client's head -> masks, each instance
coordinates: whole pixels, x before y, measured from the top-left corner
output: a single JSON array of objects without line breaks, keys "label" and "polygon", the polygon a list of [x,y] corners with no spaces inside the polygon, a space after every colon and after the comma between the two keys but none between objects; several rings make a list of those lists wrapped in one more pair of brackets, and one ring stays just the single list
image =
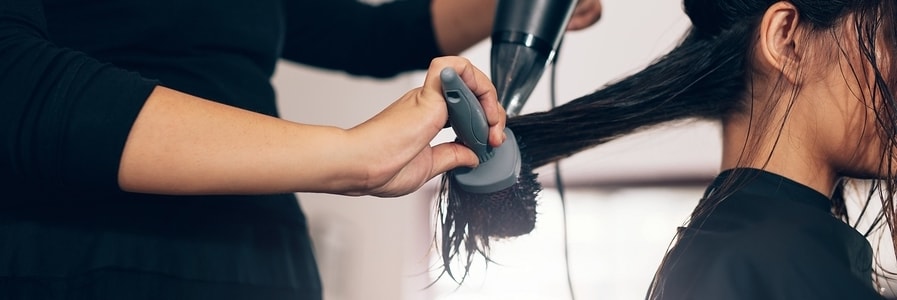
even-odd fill
[{"label": "client's head", "polygon": [[685,8],[694,25],[693,33],[697,38],[735,40],[734,36],[744,36],[749,38],[725,46],[741,48],[744,61],[742,87],[730,98],[717,99],[732,103],[730,110],[719,116],[724,125],[724,147],[723,168],[752,167],[768,169],[796,179],[825,194],[831,194],[835,180],[841,176],[860,177],[893,178],[894,168],[889,167],[895,143],[893,90],[889,88],[894,68],[889,62],[895,53],[894,32],[895,3],[891,1],[719,1],[685,0]]}]

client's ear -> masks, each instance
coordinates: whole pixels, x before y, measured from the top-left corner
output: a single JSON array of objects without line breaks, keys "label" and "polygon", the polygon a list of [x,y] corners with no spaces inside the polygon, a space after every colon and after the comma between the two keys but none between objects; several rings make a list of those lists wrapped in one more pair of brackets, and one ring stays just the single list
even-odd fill
[{"label": "client's ear", "polygon": [[793,84],[797,84],[797,66],[800,61],[800,57],[797,52],[799,41],[797,34],[799,15],[797,8],[791,3],[786,1],[780,1],[770,6],[764,14],[759,27],[759,39],[757,45],[759,63],[773,71],[781,72],[783,76]]}]

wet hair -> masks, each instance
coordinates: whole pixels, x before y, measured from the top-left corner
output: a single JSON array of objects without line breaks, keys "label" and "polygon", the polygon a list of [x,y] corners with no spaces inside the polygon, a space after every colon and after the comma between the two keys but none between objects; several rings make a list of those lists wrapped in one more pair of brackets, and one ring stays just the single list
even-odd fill
[{"label": "wet hair", "polygon": [[[750,113],[753,109],[751,57],[759,23],[767,9],[778,1],[764,0],[684,0],[684,9],[693,25],[675,48],[636,73],[609,84],[589,94],[547,111],[528,114],[510,118],[507,125],[515,132],[520,143],[527,145],[523,150],[533,168],[563,159],[579,152],[629,134],[672,122],[700,119],[721,120],[737,113]],[[897,146],[897,103],[890,87],[896,87],[893,76],[886,78],[885,74],[897,75],[893,63],[886,67],[877,54],[883,50],[893,59],[897,45],[894,20],[897,15],[896,2],[884,0],[789,0],[799,11],[801,23],[812,34],[834,34],[840,25],[856,31],[856,41],[834,39],[840,52],[855,48],[868,65],[852,65],[853,74],[845,74],[845,80],[860,80],[850,75],[872,73],[872,86],[862,83],[871,91],[864,96],[867,105],[877,108],[874,114],[875,131],[881,139],[881,172],[885,179],[872,183],[866,196],[867,203],[878,196],[882,203],[882,210],[874,217],[873,228],[884,222],[893,229],[896,221],[893,200],[897,185],[897,175],[892,164]],[[743,174],[736,172],[712,195],[702,199],[692,215],[694,219],[706,214],[736,188],[735,184]],[[847,182],[842,180],[837,183],[831,209],[835,215],[850,223],[843,195]],[[772,134],[779,134],[783,120],[763,119],[762,114],[753,114],[750,121],[766,125]],[[757,149],[744,148],[742,152],[742,160],[758,154]],[[652,284],[649,294],[651,299],[656,285]],[[792,102],[798,93],[792,90]],[[859,216],[866,215],[865,206]]]}]

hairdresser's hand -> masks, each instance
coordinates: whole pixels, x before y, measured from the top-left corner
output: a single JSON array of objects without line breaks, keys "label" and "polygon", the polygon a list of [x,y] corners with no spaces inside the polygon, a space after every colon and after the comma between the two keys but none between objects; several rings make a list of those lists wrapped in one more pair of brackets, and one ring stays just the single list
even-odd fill
[{"label": "hairdresser's hand", "polygon": [[600,19],[602,12],[602,6],[600,0],[579,0],[576,6],[573,14],[568,24],[567,29],[572,31],[584,29],[589,27],[595,23]]},{"label": "hairdresser's hand", "polygon": [[423,86],[410,91],[373,118],[358,126],[349,130],[350,138],[357,141],[364,156],[359,162],[370,165],[368,181],[363,190],[351,194],[365,194],[386,197],[401,196],[415,191],[437,175],[461,166],[472,167],[478,165],[478,159],[472,151],[461,144],[452,142],[431,146],[430,143],[446,124],[448,116],[447,109],[441,88],[440,73],[445,67],[452,67],[480,100],[490,126],[489,133],[489,145],[498,146],[504,141],[505,112],[497,100],[497,93],[492,83],[484,73],[473,66],[468,60],[458,57],[442,57],[432,60]]}]

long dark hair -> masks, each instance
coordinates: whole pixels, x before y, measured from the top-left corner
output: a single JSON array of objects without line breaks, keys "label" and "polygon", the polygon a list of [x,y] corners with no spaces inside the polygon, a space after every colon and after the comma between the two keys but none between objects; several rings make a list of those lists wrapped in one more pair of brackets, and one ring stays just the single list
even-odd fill
[{"label": "long dark hair", "polygon": [[[693,24],[684,38],[676,47],[641,71],[584,96],[548,111],[524,115],[509,119],[508,125],[517,135],[521,143],[527,145],[525,152],[534,168],[559,160],[627,134],[673,121],[693,119],[720,120],[740,112],[753,112],[750,60],[759,22],[768,8],[777,1],[763,0],[684,0],[684,8]],[[893,81],[897,74],[897,64],[891,63],[884,67],[877,54],[884,50],[891,61],[896,60],[897,39],[893,20],[897,11],[895,1],[873,0],[790,0],[799,11],[802,22],[815,34],[832,33],[848,14],[854,16],[851,24],[858,34],[854,46],[842,41],[839,49],[857,48],[868,66],[852,66],[854,74],[871,72],[874,76],[870,94],[864,95],[867,105],[877,108],[874,115],[876,128],[882,142],[881,172],[885,178],[870,185],[866,198],[866,203],[879,196],[883,209],[874,217],[873,228],[883,221],[893,230],[896,222],[893,198],[897,185],[893,162],[897,145],[897,104],[889,87],[897,87]],[[741,174],[735,173],[712,195],[702,200],[692,215],[694,219],[706,214],[734,190]],[[832,200],[832,213],[849,223],[843,193],[848,182],[842,180],[837,183]],[[764,120],[763,113],[749,116],[757,124],[767,124],[765,130],[777,135],[784,120]],[[760,155],[756,149],[742,149],[742,161],[754,155]],[[652,284],[648,297],[653,299],[656,286]],[[879,45],[880,36],[885,36],[886,46]],[[887,80],[880,68],[886,68],[884,73],[890,75]],[[865,215],[865,206],[859,216]]]}]

